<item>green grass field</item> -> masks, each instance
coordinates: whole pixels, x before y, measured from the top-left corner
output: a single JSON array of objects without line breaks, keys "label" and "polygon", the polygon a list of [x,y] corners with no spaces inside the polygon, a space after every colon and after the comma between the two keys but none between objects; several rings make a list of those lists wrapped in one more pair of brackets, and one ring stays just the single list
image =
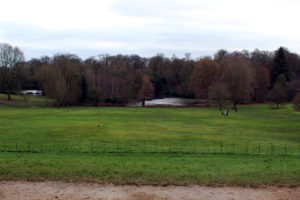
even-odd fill
[{"label": "green grass field", "polygon": [[[41,98],[32,97],[27,104],[19,105],[23,102],[13,97],[13,102],[4,101],[5,96],[0,96],[0,142],[5,141],[38,142],[58,140],[63,141],[115,140],[122,141],[172,141],[191,144],[206,143],[268,143],[294,145],[300,145],[300,113],[293,110],[290,104],[281,109],[270,109],[270,105],[248,105],[240,106],[237,114],[231,110],[228,117],[223,117],[216,108],[166,108],[84,107],[61,108],[45,107],[45,101]],[[5,180],[14,180],[18,179],[33,180],[55,180],[92,181],[122,184],[157,184],[161,185],[170,184],[180,185],[193,184],[218,185],[277,185],[300,186],[300,149],[299,154],[286,156],[270,155],[186,154],[116,153],[74,153],[70,152],[42,153],[22,153],[0,152],[0,179]],[[18,102],[18,107],[14,106],[14,102]]]}]

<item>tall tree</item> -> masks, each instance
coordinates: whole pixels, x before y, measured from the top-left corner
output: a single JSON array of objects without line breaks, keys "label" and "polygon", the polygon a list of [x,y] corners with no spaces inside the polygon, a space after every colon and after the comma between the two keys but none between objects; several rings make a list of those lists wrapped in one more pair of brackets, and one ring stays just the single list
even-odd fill
[{"label": "tall tree", "polygon": [[252,92],[253,87],[252,89],[251,83],[253,78],[253,76],[250,69],[251,64],[250,64],[249,60],[239,56],[240,55],[235,55],[233,54],[223,60],[222,64],[224,68],[223,74],[223,78],[228,90],[231,101],[233,105],[233,108],[236,108],[237,104],[242,103],[248,102],[250,99],[250,95]]},{"label": "tall tree", "polygon": [[166,66],[168,66],[169,62],[169,60],[162,55],[164,54],[159,54],[155,56],[151,58],[150,58],[148,66],[150,72],[151,82],[152,82],[155,89],[155,96],[159,96],[164,94],[164,87],[166,86],[167,82],[167,81],[164,75],[165,74]]},{"label": "tall tree", "polygon": [[12,47],[11,45],[4,43],[0,43],[0,65],[1,69],[0,73],[1,79],[0,86],[2,91],[6,92],[9,101],[10,99],[11,101],[11,95],[12,93],[16,93],[16,91],[18,88],[19,84],[17,83],[19,80],[16,73],[16,66],[20,63],[24,62],[25,59],[22,51],[17,47]]},{"label": "tall tree", "polygon": [[193,73],[191,77],[191,87],[195,94],[197,98],[205,98],[208,105],[208,94],[209,88],[217,79],[219,77],[220,67],[218,63],[209,58],[204,58],[199,61],[195,63],[195,65]]},{"label": "tall tree", "polygon": [[273,64],[271,68],[270,74],[272,83],[274,84],[279,76],[282,74],[285,76],[287,82],[291,80],[291,72],[290,67],[286,59],[286,52],[287,50],[282,47],[280,47],[275,53],[275,58],[274,56]]},{"label": "tall tree", "polygon": [[142,107],[146,106],[145,105],[145,100],[150,99],[153,97],[154,93],[154,88],[151,82],[150,83],[150,79],[146,74],[143,78],[143,80],[141,88],[139,92],[139,96],[142,102]]},{"label": "tall tree", "polygon": [[53,59],[53,63],[46,67],[41,70],[41,75],[40,77],[42,81],[43,88],[47,97],[54,99],[57,106],[70,106],[78,103],[81,96],[81,89],[80,85],[81,79],[79,68],[81,62],[79,58],[75,55],[56,55]]}]

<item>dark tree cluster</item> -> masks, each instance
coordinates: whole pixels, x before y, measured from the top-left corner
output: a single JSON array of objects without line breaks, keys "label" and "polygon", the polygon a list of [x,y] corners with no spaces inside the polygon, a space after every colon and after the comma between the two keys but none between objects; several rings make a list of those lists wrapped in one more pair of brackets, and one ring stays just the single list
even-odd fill
[{"label": "dark tree cluster", "polygon": [[43,91],[46,97],[54,100],[57,106],[88,105],[108,105],[123,104],[133,101],[143,101],[156,97],[162,97],[171,96],[204,99],[207,105],[218,104],[221,110],[226,103],[231,102],[234,108],[241,103],[250,103],[271,101],[279,105],[287,101],[291,102],[300,91],[300,56],[282,47],[273,52],[256,50],[250,52],[246,50],[231,52],[221,49],[212,57],[204,57],[196,60],[190,59],[190,53],[183,58],[174,57],[168,58],[161,54],[148,58],[135,55],[101,55],[83,60],[74,54],[58,54],[51,57],[46,56],[25,61],[23,53],[18,47],[0,43],[0,92],[8,95],[8,99],[11,99],[11,94],[18,94],[20,90],[33,89],[38,89]]},{"label": "dark tree cluster", "polygon": [[206,99],[208,106],[211,101],[217,103],[221,109],[224,104],[229,101],[236,110],[237,104],[246,103],[259,103],[268,101],[274,103],[278,108],[280,104],[287,102],[291,102],[300,91],[300,80],[299,76],[300,60],[300,56],[294,53],[289,52],[286,48],[281,47],[274,52],[262,51],[257,49],[252,52],[246,50],[233,52],[229,52],[223,49],[218,51],[213,58],[205,57],[195,62],[194,69],[191,77],[190,86],[196,97]]}]

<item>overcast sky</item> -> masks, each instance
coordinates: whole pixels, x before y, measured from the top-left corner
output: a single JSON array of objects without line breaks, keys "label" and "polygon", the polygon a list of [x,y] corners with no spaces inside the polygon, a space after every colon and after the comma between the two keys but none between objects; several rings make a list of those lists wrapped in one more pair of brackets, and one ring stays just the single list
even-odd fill
[{"label": "overcast sky", "polygon": [[51,56],[56,53],[75,53],[84,59],[88,57],[106,53],[111,54],[137,54],[148,57],[161,53],[167,56],[175,55],[182,58],[186,52],[190,52],[194,58],[212,54],[222,48],[232,51],[245,49],[252,50],[256,48],[267,50],[274,50],[281,46],[287,47],[294,52],[300,52],[300,28],[299,24],[300,14],[300,0],[166,0],[27,0],[0,0],[0,42],[5,42],[21,48],[24,52],[27,59],[44,55]]}]

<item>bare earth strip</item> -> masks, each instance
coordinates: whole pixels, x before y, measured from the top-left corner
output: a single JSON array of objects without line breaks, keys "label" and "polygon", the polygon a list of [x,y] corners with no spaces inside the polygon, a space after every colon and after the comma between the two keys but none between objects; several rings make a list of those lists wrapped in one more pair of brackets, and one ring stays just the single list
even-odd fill
[{"label": "bare earth strip", "polygon": [[115,200],[119,199],[132,200],[153,200],[151,199],[165,200],[169,199],[176,200],[181,200],[185,199],[194,200],[206,200],[210,199],[217,200],[300,200],[300,188],[279,188],[275,187],[255,188],[223,187],[184,186],[135,186],[127,185],[123,186],[109,185],[105,185],[90,183],[75,183],[53,182],[34,182],[12,181],[4,181],[0,183],[0,200],[50,200],[55,199],[64,200],[68,199],[73,200]]}]

